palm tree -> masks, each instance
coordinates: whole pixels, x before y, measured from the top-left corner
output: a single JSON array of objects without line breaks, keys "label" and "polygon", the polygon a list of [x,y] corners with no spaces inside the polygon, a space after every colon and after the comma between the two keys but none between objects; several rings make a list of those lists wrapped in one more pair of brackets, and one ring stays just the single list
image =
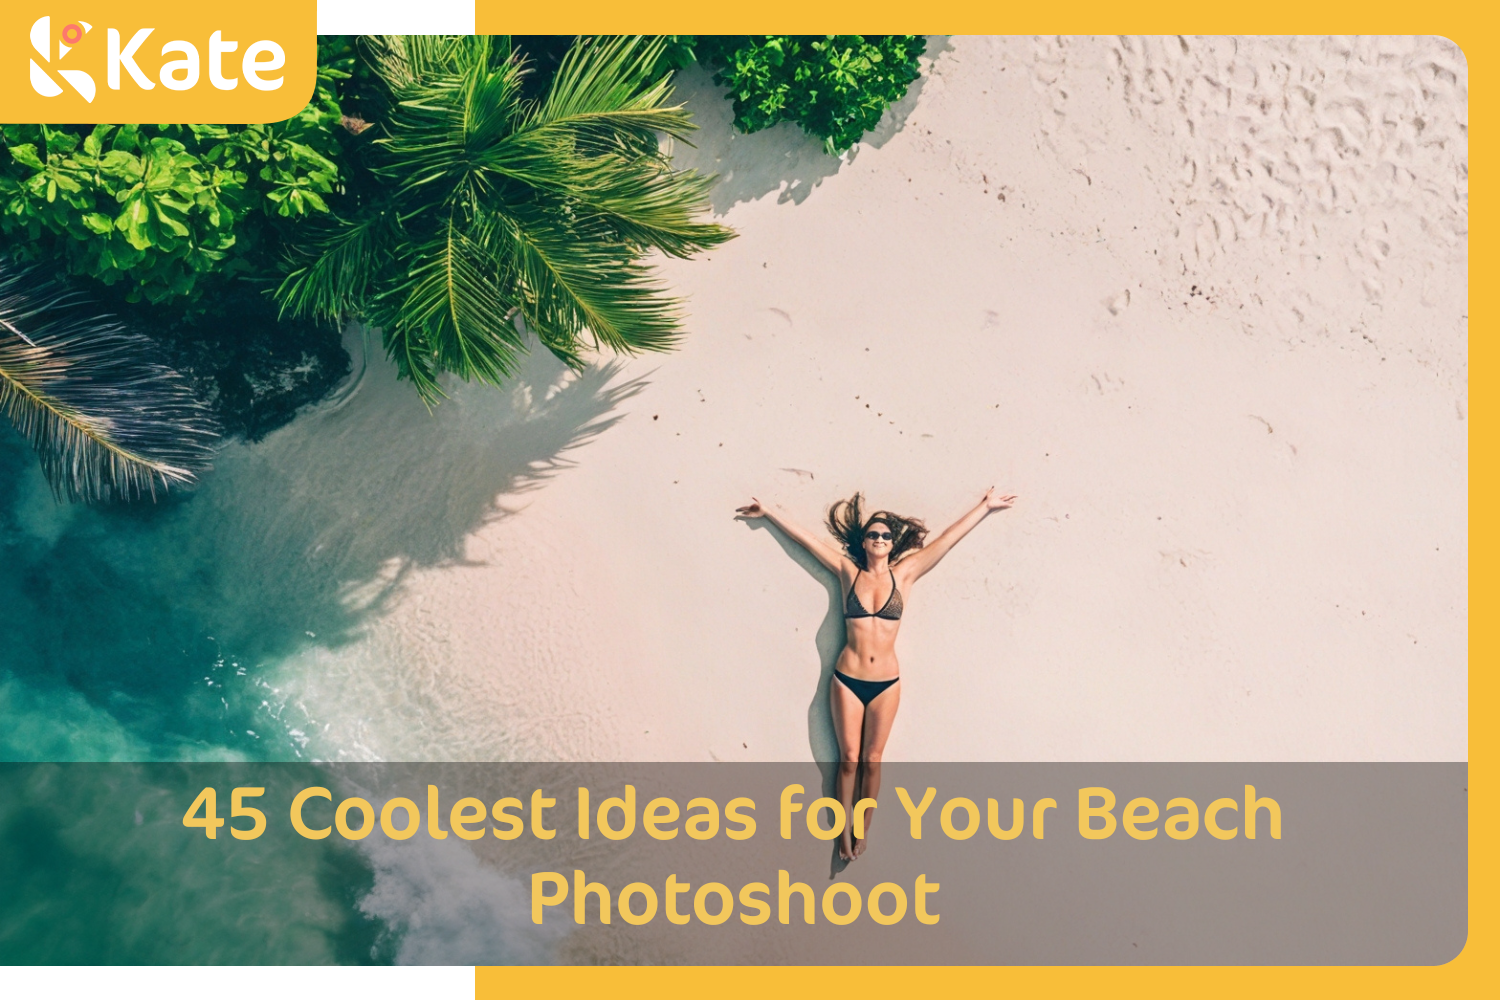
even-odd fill
[{"label": "palm tree", "polygon": [[40,458],[42,471],[59,500],[131,499],[193,482],[208,465],[218,433],[209,411],[181,375],[165,365],[153,341],[125,329],[119,321],[90,307],[86,300],[37,267],[21,269],[0,260],[0,408],[31,443]]},{"label": "palm tree", "polygon": [[651,250],[683,258],[719,245],[734,235],[722,226],[697,222],[713,178],[673,169],[660,150],[659,134],[682,138],[694,127],[682,106],[668,106],[670,83],[656,71],[665,40],[624,37],[577,41],[564,59],[544,97],[523,100],[524,61],[503,37],[382,36],[365,40],[367,60],[392,99],[382,136],[364,147],[372,182],[352,197],[358,206],[304,246],[298,265],[276,293],[289,313],[332,319],[352,315],[382,329],[387,352],[429,404],[442,394],[436,377],[443,371],[495,384],[514,372],[525,343],[522,325],[568,365],[579,368],[584,344],[628,353],[669,348],[679,333],[680,303],[664,296],[642,258]]}]

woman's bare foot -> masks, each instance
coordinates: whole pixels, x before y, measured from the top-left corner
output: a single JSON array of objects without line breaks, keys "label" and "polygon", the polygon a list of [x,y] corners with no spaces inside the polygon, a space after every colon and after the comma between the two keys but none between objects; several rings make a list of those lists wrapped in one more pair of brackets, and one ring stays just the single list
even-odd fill
[{"label": "woman's bare foot", "polygon": [[841,837],[839,847],[839,853],[840,859],[847,863],[855,859],[862,850],[862,845],[853,844],[850,835],[846,832]]},{"label": "woman's bare foot", "polygon": [[867,838],[863,838],[855,841],[853,845],[853,857],[857,859],[863,854],[867,846]]}]

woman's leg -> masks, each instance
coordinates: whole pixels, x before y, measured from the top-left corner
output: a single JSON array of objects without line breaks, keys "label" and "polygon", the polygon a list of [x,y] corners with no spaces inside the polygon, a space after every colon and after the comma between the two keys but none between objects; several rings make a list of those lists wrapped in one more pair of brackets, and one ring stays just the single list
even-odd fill
[{"label": "woman's leg", "polygon": [[[900,680],[875,697],[865,708],[862,721],[863,745],[860,760],[863,766],[860,797],[876,799],[879,793],[881,764],[884,749],[899,706]],[[865,837],[853,844],[853,854],[856,858],[864,851],[875,809],[865,813]]]},{"label": "woman's leg", "polygon": [[840,760],[836,783],[837,797],[844,807],[846,821],[839,848],[841,859],[852,860],[855,855],[851,829],[853,797],[859,762],[865,714],[865,707],[858,697],[834,676],[829,685],[831,713],[840,753]]}]

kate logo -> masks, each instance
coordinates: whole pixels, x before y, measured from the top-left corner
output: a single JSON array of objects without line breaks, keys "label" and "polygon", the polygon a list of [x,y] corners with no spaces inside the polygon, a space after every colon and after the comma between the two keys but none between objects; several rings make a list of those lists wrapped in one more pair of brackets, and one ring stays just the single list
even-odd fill
[{"label": "kate logo", "polygon": [[[31,45],[45,65],[52,63],[51,16],[43,16],[32,25],[30,33]],[[95,82],[89,74],[81,70],[68,68],[54,71],[88,103],[92,103],[96,94]],[[93,27],[87,22],[82,20],[64,25],[57,46],[57,58],[59,62],[77,45]],[[30,80],[33,90],[45,97],[57,97],[64,93],[63,89],[33,57],[30,61]]]},{"label": "kate logo", "polygon": [[207,3],[202,0],[152,0],[148,3],[123,3],[119,0],[0,0],[0,106],[7,122],[69,124],[108,122],[170,122],[261,123],[283,121],[301,111],[314,94],[317,73],[316,0],[255,0],[253,4]]}]

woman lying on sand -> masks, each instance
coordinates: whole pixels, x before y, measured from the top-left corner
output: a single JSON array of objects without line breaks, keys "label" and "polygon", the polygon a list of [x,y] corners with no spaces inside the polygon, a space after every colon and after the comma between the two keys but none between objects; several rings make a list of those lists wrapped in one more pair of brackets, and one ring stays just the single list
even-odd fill
[{"label": "woman lying on sand", "polygon": [[903,595],[990,512],[1010,507],[1017,497],[998,494],[992,486],[976,507],[924,546],[927,529],[922,521],[879,510],[864,520],[861,494],[831,506],[826,525],[843,550],[765,507],[757,499],[736,511],[744,518],[767,518],[840,578],[847,641],[837,660],[829,690],[832,716],[841,756],[836,789],[847,819],[839,846],[840,857],[849,862],[863,853],[866,841],[852,837],[852,808],[858,783],[862,798],[877,798],[879,786],[879,764],[900,702],[899,671],[894,645],[905,603]]}]

